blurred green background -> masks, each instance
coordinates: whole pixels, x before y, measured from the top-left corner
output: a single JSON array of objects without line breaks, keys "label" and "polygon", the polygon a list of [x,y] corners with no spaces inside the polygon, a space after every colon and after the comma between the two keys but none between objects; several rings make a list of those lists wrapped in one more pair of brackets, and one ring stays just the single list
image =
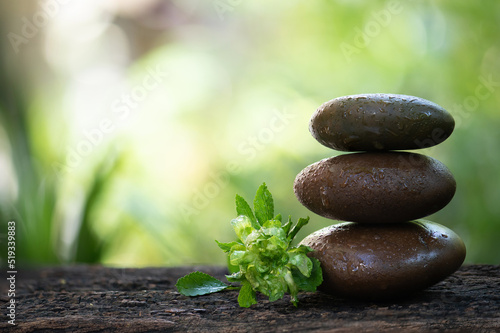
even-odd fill
[{"label": "blurred green background", "polygon": [[[500,1],[292,1],[183,0],[73,1],[51,0],[40,6],[34,1],[2,2],[0,9],[0,231],[2,243],[6,240],[7,220],[17,221],[17,259],[24,264],[63,264],[82,262],[121,266],[156,266],[224,263],[225,257],[213,240],[228,241],[234,238],[229,222],[235,216],[234,199],[236,192],[251,201],[257,188],[264,180],[275,197],[276,211],[296,218],[311,215],[311,221],[298,238],[333,223],[302,208],[292,191],[294,176],[307,165],[338,153],[319,145],[308,132],[309,117],[324,102],[343,95],[380,92],[408,94],[426,98],[448,109],[456,119],[455,133],[441,145],[421,152],[442,160],[454,174],[458,184],[456,195],[448,207],[428,218],[452,228],[464,239],[468,251],[466,263],[500,263],[500,110]],[[5,264],[6,249],[0,255]]]}]

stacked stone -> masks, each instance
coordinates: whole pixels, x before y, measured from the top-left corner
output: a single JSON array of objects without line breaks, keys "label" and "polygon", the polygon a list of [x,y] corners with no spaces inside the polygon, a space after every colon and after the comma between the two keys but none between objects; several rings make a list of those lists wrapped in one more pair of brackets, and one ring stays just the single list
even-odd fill
[{"label": "stacked stone", "polygon": [[402,297],[431,286],[445,278],[460,267],[465,257],[465,246],[460,237],[451,230],[437,223],[420,219],[444,208],[454,196],[456,184],[452,174],[440,161],[424,155],[397,151],[425,148],[439,144],[450,136],[454,128],[454,120],[448,112],[437,104],[412,96],[387,94],[369,94],[340,97],[323,104],[313,115],[310,124],[310,133],[322,144],[332,149],[356,153],[345,154],[319,161],[303,169],[295,179],[294,190],[299,201],[308,209],[324,217],[348,222],[333,225],[315,232],[301,242],[314,250],[311,254],[322,263],[324,282],[320,288],[337,296],[371,299]]}]

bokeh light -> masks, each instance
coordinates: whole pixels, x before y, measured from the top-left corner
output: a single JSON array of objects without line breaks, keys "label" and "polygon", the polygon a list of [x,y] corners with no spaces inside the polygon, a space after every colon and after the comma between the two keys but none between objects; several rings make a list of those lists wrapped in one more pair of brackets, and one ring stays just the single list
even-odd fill
[{"label": "bokeh light", "polygon": [[224,264],[225,258],[213,240],[228,241],[234,237],[228,222],[235,216],[234,197],[237,192],[249,200],[264,180],[275,197],[276,210],[292,217],[311,216],[311,223],[302,231],[303,235],[333,223],[306,210],[295,199],[292,188],[295,175],[308,164],[339,153],[319,145],[308,132],[309,118],[317,107],[327,100],[350,94],[381,92],[415,95],[440,104],[454,115],[457,125],[454,134],[441,145],[422,151],[444,162],[456,176],[458,191],[448,207],[428,218],[451,228],[464,238],[468,250],[467,263],[499,263],[497,239],[500,234],[500,168],[500,112],[499,21],[500,4],[485,1],[448,3],[388,1],[276,1],[272,5],[254,2],[221,0],[201,1],[50,1],[42,2],[5,3],[0,6],[2,26],[0,97],[0,226],[13,218],[21,224],[19,254],[24,262],[34,264],[86,262],[122,266],[150,266],[204,264]]}]

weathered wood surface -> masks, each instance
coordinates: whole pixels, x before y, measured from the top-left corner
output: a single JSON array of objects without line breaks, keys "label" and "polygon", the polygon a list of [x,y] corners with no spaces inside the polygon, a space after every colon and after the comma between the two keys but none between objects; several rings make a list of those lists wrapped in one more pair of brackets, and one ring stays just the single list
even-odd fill
[{"label": "weathered wood surface", "polygon": [[[272,303],[261,297],[259,303],[248,309],[239,308],[237,302],[237,291],[226,291],[210,295],[191,298],[180,295],[175,288],[175,283],[178,278],[194,270],[200,270],[223,279],[224,269],[219,267],[155,268],[149,269],[116,269],[93,266],[81,266],[54,268],[43,268],[31,271],[20,271],[17,276],[16,287],[16,326],[8,325],[6,316],[0,324],[1,331],[22,332],[245,332],[378,332],[382,331],[437,332],[500,332],[500,266],[484,265],[464,266],[448,279],[409,299],[382,303],[378,302],[357,302],[336,298],[319,292],[300,294],[298,309],[289,304],[289,298]],[[3,279],[0,303],[5,315],[8,300]]]}]

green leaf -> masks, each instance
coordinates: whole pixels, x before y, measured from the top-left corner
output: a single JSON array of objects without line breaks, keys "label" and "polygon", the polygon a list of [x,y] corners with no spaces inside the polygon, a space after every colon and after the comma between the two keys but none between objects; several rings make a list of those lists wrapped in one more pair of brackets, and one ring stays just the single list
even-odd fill
[{"label": "green leaf", "polygon": [[239,265],[243,263],[244,258],[247,254],[247,251],[232,251],[230,255],[230,263],[233,265]]},{"label": "green leaf", "polygon": [[248,282],[244,282],[238,296],[238,302],[240,306],[240,307],[244,307],[247,308],[254,304],[257,304],[256,295],[256,294],[252,287]]},{"label": "green leaf", "polygon": [[309,277],[311,273],[313,267],[313,263],[312,262],[307,256],[307,255],[300,253],[290,253],[289,251],[290,260],[289,258],[289,263],[299,269],[299,270],[305,277]]},{"label": "green leaf", "polygon": [[219,247],[220,248],[225,252],[230,252],[233,247],[234,246],[238,247],[238,245],[239,245],[244,248],[243,244],[240,243],[235,241],[232,242],[222,243],[216,240],[215,240]]},{"label": "green leaf", "polygon": [[299,218],[299,219],[296,225],[293,227],[288,236],[289,240],[292,241],[301,228],[307,224],[308,224],[309,220],[309,217],[305,218]]},{"label": "green leaf", "polygon": [[295,266],[292,270],[294,280],[297,285],[299,290],[305,291],[312,292],[316,291],[317,287],[320,286],[323,281],[321,266],[319,261],[315,258],[309,258],[311,261],[313,266],[309,277],[304,276]]},{"label": "green leaf", "polygon": [[256,195],[254,199],[254,209],[257,220],[261,225],[267,221],[273,219],[274,215],[274,204],[272,196],[264,182],[258,189]]},{"label": "green leaf", "polygon": [[280,230],[282,230],[282,226],[281,221],[275,219],[272,219],[268,220],[264,223],[263,223],[262,227],[265,228],[280,228]]},{"label": "green leaf", "polygon": [[200,272],[196,271],[189,274],[183,277],[179,278],[176,284],[177,290],[182,294],[186,296],[195,296],[208,294],[217,292],[225,289],[229,287],[228,285],[217,279],[207,274]]},{"label": "green leaf", "polygon": [[[230,274],[236,273],[240,271],[240,269],[239,265],[235,265],[231,264],[230,260],[230,256],[228,254],[227,258],[226,263],[227,261],[227,267]],[[230,282],[232,281],[227,280]]]},{"label": "green leaf", "polygon": [[259,229],[260,225],[253,213],[251,208],[244,198],[238,195],[236,195],[236,207],[237,215],[242,215],[246,216],[250,219],[252,227],[255,229]]},{"label": "green leaf", "polygon": [[238,272],[235,272],[230,275],[226,275],[227,280],[230,282],[240,282],[246,279],[241,271],[236,271]]},{"label": "green leaf", "polygon": [[297,303],[298,301],[297,296],[299,289],[293,275],[291,271],[288,270],[285,276],[285,280],[288,286],[289,292],[291,296],[291,301],[295,307],[297,307]]},{"label": "green leaf", "polygon": [[[323,280],[323,276],[321,266],[321,264],[319,260],[315,258],[310,258],[313,264],[313,269],[312,269],[310,277],[308,279],[310,285],[315,287],[313,291],[322,284]],[[309,291],[308,289],[302,288],[302,290]]]},{"label": "green leaf", "polygon": [[286,235],[288,236],[290,230],[292,226],[292,224],[291,215],[288,216],[288,221],[282,226],[284,227],[282,227]]},{"label": "green leaf", "polygon": [[269,298],[269,301],[273,302],[284,297],[285,292],[287,291],[287,287],[288,287],[284,277],[280,276],[278,277],[274,277],[269,280],[268,286],[269,290],[264,294],[267,294]]},{"label": "green leaf", "polygon": [[250,218],[246,216],[242,215],[241,215],[231,221],[231,224],[238,238],[244,243],[249,234],[251,234],[254,229],[252,226]]}]

